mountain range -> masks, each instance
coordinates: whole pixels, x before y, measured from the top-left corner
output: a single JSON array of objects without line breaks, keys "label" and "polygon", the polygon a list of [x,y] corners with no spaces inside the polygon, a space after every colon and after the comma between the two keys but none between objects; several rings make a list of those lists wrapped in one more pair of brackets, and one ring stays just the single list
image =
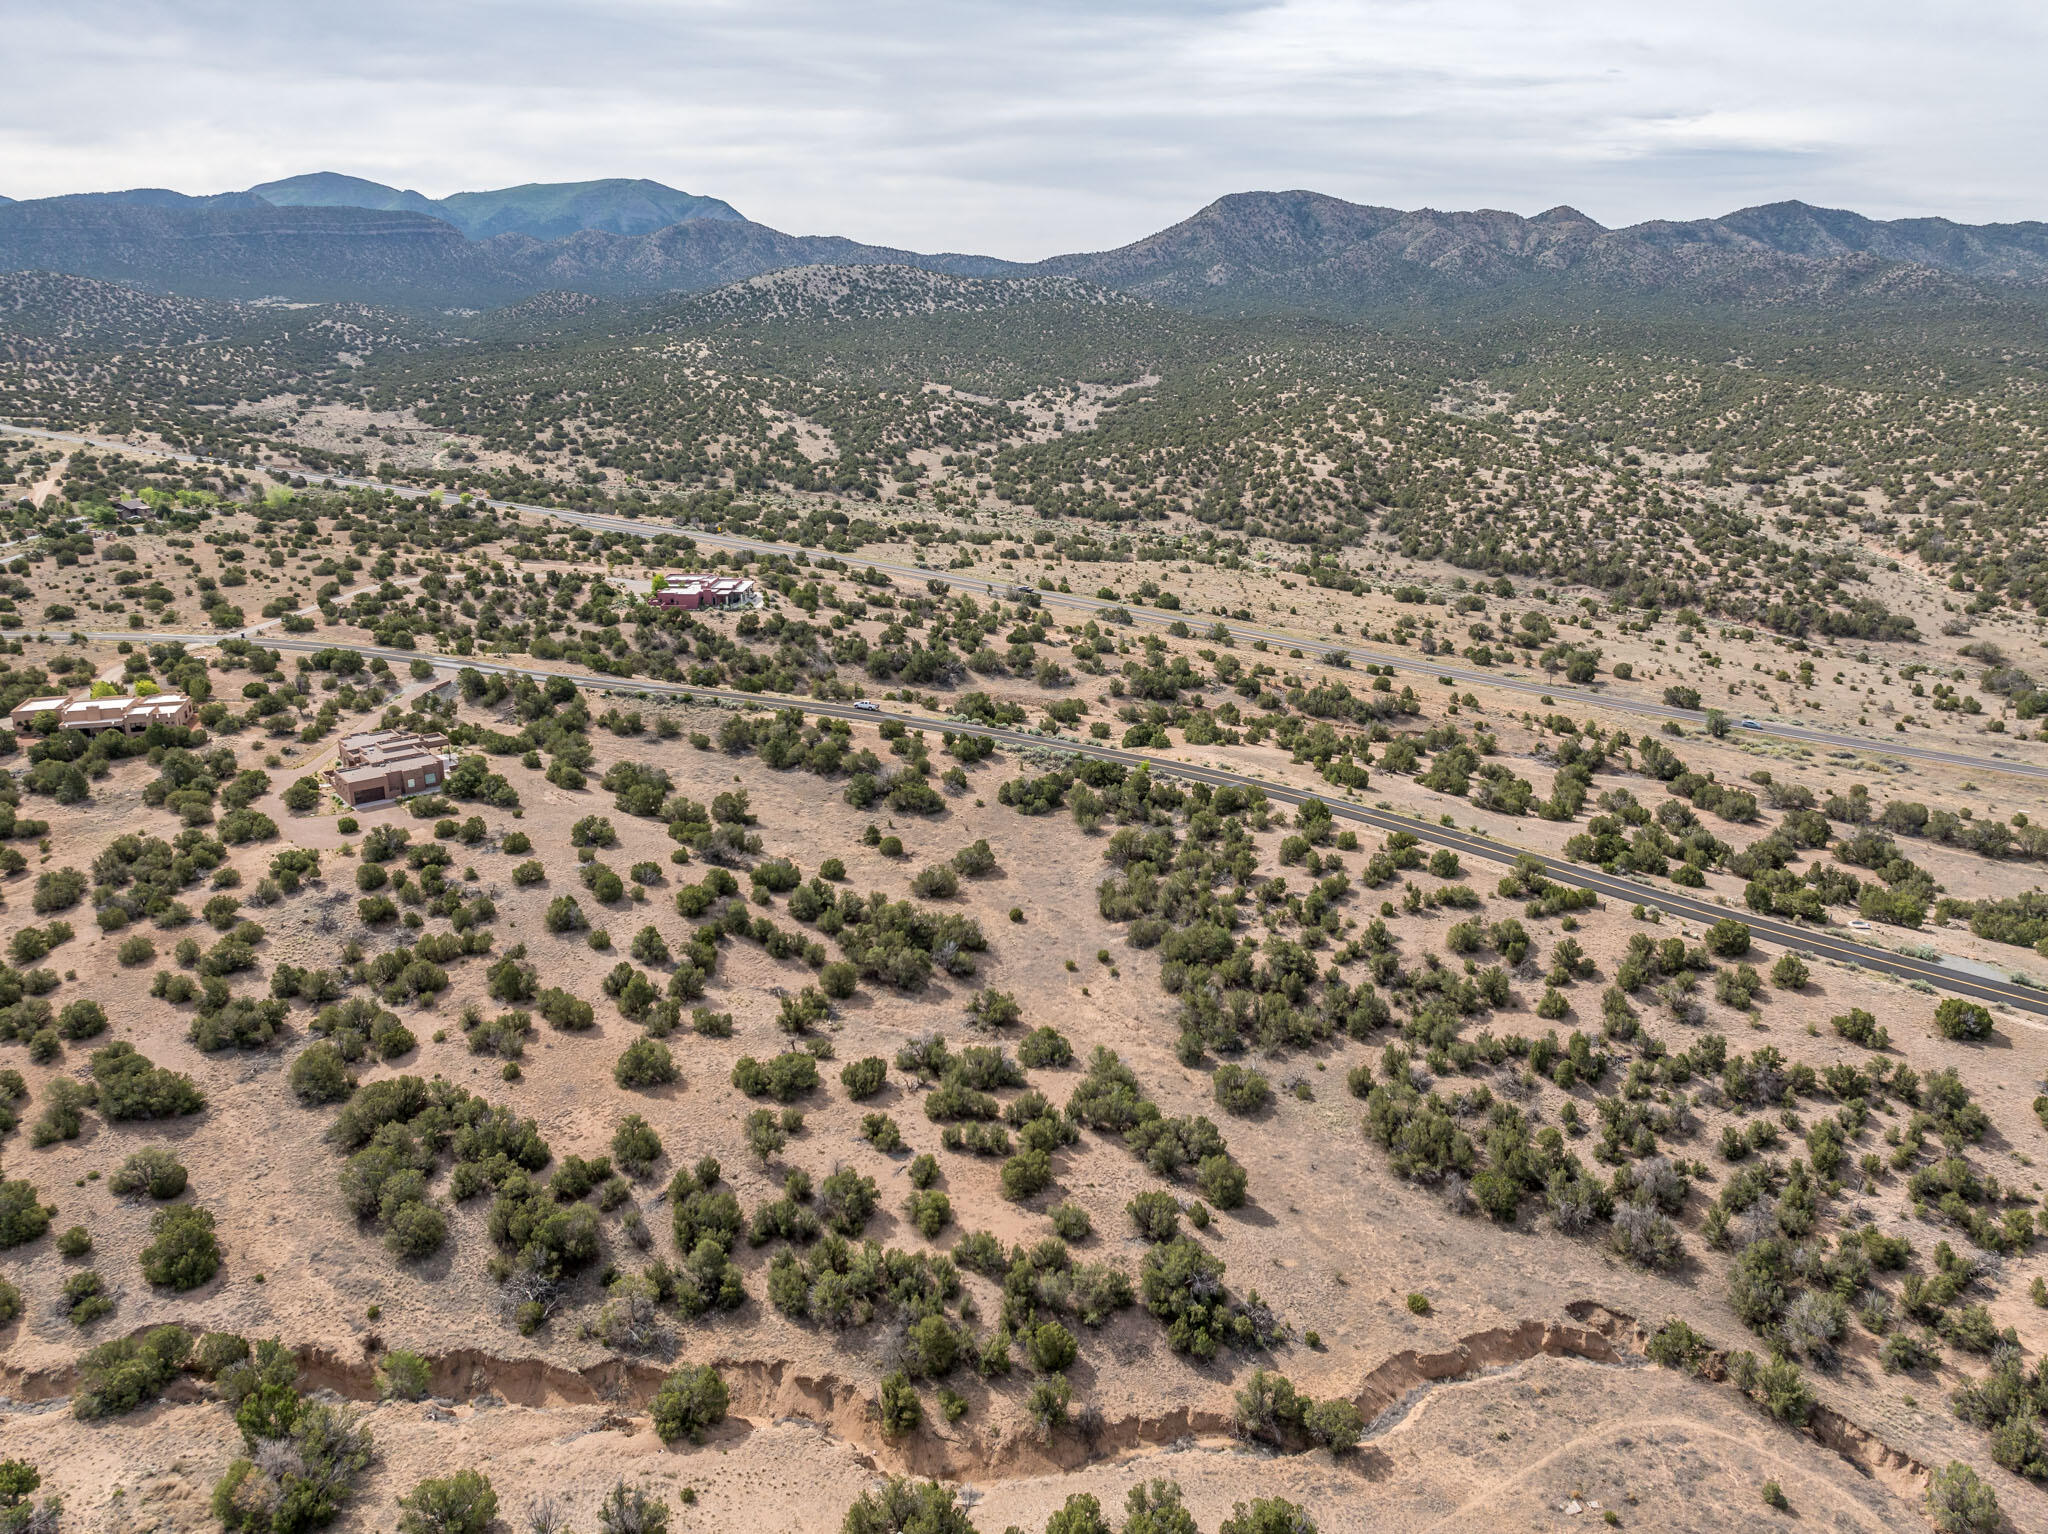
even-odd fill
[{"label": "mountain range", "polygon": [[411,307],[494,307],[553,289],[612,296],[701,291],[790,266],[893,264],[959,276],[1072,277],[1172,306],[1217,313],[1293,309],[1346,317],[1539,301],[1721,304],[1846,302],[2048,290],[2048,223],[1971,225],[1934,218],[1883,221],[1790,200],[1712,218],[1608,228],[1568,206],[1530,217],[1499,211],[1406,210],[1358,204],[1306,190],[1225,195],[1182,222],[1120,248],[1023,263],[956,253],[926,254],[827,236],[793,236],[747,219],[728,203],[638,179],[531,185],[438,198],[334,173],[315,173],[203,198],[157,188],[0,203],[0,270],[55,270],[203,297],[365,300]]},{"label": "mountain range", "polygon": [[346,207],[417,213],[447,221],[472,240],[510,233],[551,241],[588,229],[623,235],[646,234],[682,222],[699,219],[743,221],[740,213],[722,200],[685,193],[650,180],[609,179],[575,183],[531,184],[491,191],[457,193],[437,201],[418,193],[326,171],[260,184],[247,193],[277,207]]}]

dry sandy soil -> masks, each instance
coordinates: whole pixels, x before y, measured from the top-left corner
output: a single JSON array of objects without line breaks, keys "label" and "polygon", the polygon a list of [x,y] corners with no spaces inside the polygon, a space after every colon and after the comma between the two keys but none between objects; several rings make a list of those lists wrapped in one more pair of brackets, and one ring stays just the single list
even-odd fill
[{"label": "dry sandy soil", "polygon": [[[235,1437],[223,1407],[177,1400],[98,1425],[77,1425],[58,1407],[80,1346],[162,1321],[286,1338],[308,1361],[307,1383],[365,1399],[377,1349],[406,1346],[434,1357],[446,1409],[388,1404],[371,1417],[385,1460],[343,1526],[387,1527],[393,1498],[420,1475],[484,1463],[508,1501],[545,1487],[587,1506],[618,1473],[697,1486],[696,1527],[819,1528],[880,1471],[943,1473],[975,1487],[980,1526],[1033,1525],[1076,1488],[1116,1501],[1143,1475],[1180,1479],[1205,1526],[1248,1493],[1292,1495],[1329,1528],[1552,1526],[1614,1507],[1628,1524],[1708,1528],[1770,1517],[1755,1488],[1776,1476],[1804,1527],[1913,1528],[1920,1469],[1960,1456],[1984,1464],[1982,1436],[1946,1414],[1943,1381],[1882,1374],[1871,1337],[1856,1331],[1837,1372],[1812,1376],[1821,1403],[1840,1418],[1837,1448],[1774,1426],[1721,1386],[1641,1366],[1637,1325],[1681,1313],[1724,1347],[1744,1342],[1718,1280],[1724,1259],[1687,1239],[1694,1261],[1671,1278],[1642,1273],[1595,1245],[1451,1214],[1432,1191],[1396,1180],[1361,1134],[1343,1073],[1379,1050],[1349,1042],[1272,1063],[1275,1085],[1306,1084],[1252,1121],[1218,1114],[1203,1070],[1180,1066],[1155,954],[1132,951],[1094,909],[1100,850],[1063,818],[1029,820],[993,803],[1004,762],[974,768],[971,789],[932,823],[856,812],[816,779],[736,758],[596,734],[601,759],[661,760],[694,797],[745,787],[770,854],[845,858],[851,888],[906,895],[910,873],[986,836],[1000,867],[955,900],[991,938],[980,976],[906,997],[864,988],[829,1025],[839,1059],[881,1053],[934,1026],[958,1039],[972,983],[1016,992],[1027,1025],[1056,1024],[1083,1055],[1098,1042],[1116,1049],[1167,1113],[1215,1113],[1252,1176],[1252,1201],[1200,1237],[1319,1349],[1286,1345],[1269,1362],[1314,1396],[1351,1395],[1377,1421],[1358,1455],[1275,1458],[1226,1444],[1232,1391],[1256,1361],[1238,1353],[1201,1366],[1172,1354],[1141,1309],[1084,1336],[1076,1394],[1101,1413],[1099,1437],[1039,1440],[1019,1412],[1024,1383],[955,1383],[971,1401],[965,1421],[886,1442],[868,1409],[894,1341],[883,1324],[838,1336],[788,1322],[762,1296],[767,1251],[739,1248],[751,1301],[733,1316],[672,1326],[675,1358],[721,1365],[739,1417],[702,1449],[662,1450],[637,1411],[667,1364],[619,1361],[577,1334],[600,1296],[587,1277],[571,1310],[530,1340],[499,1319],[480,1200],[454,1208],[449,1245],[422,1265],[397,1262],[338,1204],[336,1155],[284,1084],[303,1031],[268,1051],[205,1056],[185,1041],[183,1012],[146,997],[150,970],[123,971],[90,921],[49,962],[75,975],[51,999],[100,998],[119,1037],[203,1085],[206,1114],[160,1126],[102,1123],[43,1151],[10,1144],[6,1168],[95,1234],[97,1263],[121,1288],[119,1311],[81,1336],[50,1304],[70,1268],[47,1240],[7,1255],[29,1309],[5,1334],[8,1451],[37,1459],[73,1509],[112,1528],[195,1528]],[[727,1084],[733,1059],[778,1049],[777,1002],[811,977],[743,942],[728,946],[707,1001],[737,1020],[733,1038],[672,1037],[683,1080],[648,1094],[614,1088],[609,1066],[636,1033],[597,986],[616,956],[545,932],[538,912],[553,893],[576,892],[619,944],[650,920],[675,944],[687,931],[663,885],[600,916],[577,882],[566,829],[611,796],[564,792],[503,758],[525,808],[485,814],[493,844],[457,852],[499,903],[498,948],[527,942],[548,981],[596,1001],[595,1030],[536,1035],[518,1083],[466,1052],[455,1016],[481,994],[484,960],[457,961],[437,1006],[404,1012],[419,1049],[376,1072],[439,1074],[535,1117],[556,1153],[602,1154],[622,1113],[645,1112],[668,1155],[634,1197],[668,1249],[658,1187],[670,1167],[716,1153],[746,1208],[776,1195],[783,1166],[859,1168],[883,1190],[871,1236],[898,1247],[927,1246],[901,1216],[906,1156],[885,1157],[859,1138],[859,1117],[877,1105],[897,1118],[913,1151],[938,1146],[901,1076],[872,1104],[848,1102],[832,1072],[780,1163],[764,1171],[740,1142],[748,1101]],[[1986,1158],[2024,1180],[2038,1133],[2029,1108],[2048,1041],[2008,1018],[1988,1048],[1945,1046],[1924,1025],[1931,1002],[1868,975],[1821,967],[1804,995],[1774,994],[1754,1022],[1710,1003],[1708,1026],[1820,1065],[1863,1057],[1824,1023],[1853,1004],[1875,1012],[1915,1068],[1957,1065],[1997,1126]],[[1022,1209],[997,1195],[994,1162],[942,1156],[957,1225],[1021,1241],[1047,1233],[1042,1207],[1063,1195],[1086,1207],[1096,1228],[1081,1256],[1138,1266],[1124,1203],[1157,1182],[1123,1149],[1090,1135],[1059,1159],[1057,1189]],[[228,1259],[219,1278],[187,1296],[152,1291],[133,1267],[149,1211],[106,1193],[103,1176],[141,1143],[169,1143],[192,1170],[192,1197],[216,1213]],[[324,962],[355,928],[351,865],[332,815],[293,817],[268,800],[290,843],[325,848],[325,880],[265,911],[264,965]],[[54,860],[80,866],[120,831],[174,826],[138,799],[147,765],[125,763],[84,807],[49,812]],[[2024,1296],[2036,1258],[2011,1263],[1991,1308],[2032,1353],[2048,1344],[2048,1324]],[[519,892],[493,843],[514,825],[532,836],[549,882]],[[623,842],[603,858],[619,869],[670,850],[660,824],[613,815]],[[1939,1232],[1910,1218],[1894,1178],[1859,1202],[1924,1249]],[[1579,933],[1607,975],[1633,923],[1612,910]],[[1445,912],[1395,919],[1404,954],[1439,948]],[[2019,1522],[2048,1514],[2048,1502],[1999,1472],[1999,1494]],[[50,1076],[82,1069],[86,1045],[49,1068],[22,1066],[38,1101]],[[901,860],[860,845],[870,820],[904,836]],[[1031,1073],[1057,1103],[1072,1089],[1072,1068]],[[251,885],[274,848],[236,854]],[[1696,1154],[1706,1155],[1721,1116],[1705,1109]],[[1547,1085],[1530,1106],[1548,1120],[1563,1096]],[[363,816],[412,828],[428,828],[396,808]],[[632,1256],[612,1215],[603,1226],[621,1260]],[[1572,992],[1595,1019],[1598,981]],[[10,899],[9,923],[31,920],[24,894]],[[1280,829],[1259,839],[1270,869]],[[970,1277],[986,1315],[995,1291]]]},{"label": "dry sandy soil", "polygon": [[[1280,1095],[1253,1119],[1223,1115],[1204,1067],[1182,1066],[1156,951],[1134,951],[1096,909],[1102,845],[1061,816],[1029,820],[996,803],[996,786],[1025,767],[997,757],[932,821],[850,808],[832,783],[736,757],[595,731],[598,762],[658,761],[693,798],[746,788],[769,855],[846,861],[849,888],[906,897],[914,872],[986,837],[999,867],[944,904],[975,916],[990,941],[978,975],[905,996],[865,985],[826,1026],[839,1061],[882,1054],[935,1027],[959,1043],[975,986],[1015,992],[1025,1021],[1116,1050],[1167,1114],[1212,1114],[1251,1173],[1251,1201],[1199,1233],[1239,1294],[1256,1287],[1294,1334],[1268,1358],[1229,1352],[1205,1365],[1173,1353],[1141,1307],[1086,1333],[1071,1378],[1091,1428],[1040,1437],[1023,1413],[1028,1370],[991,1385],[956,1374],[968,1413],[886,1440],[871,1406],[901,1339],[886,1322],[840,1334],[790,1322],[766,1302],[767,1248],[738,1247],[750,1300],[734,1314],[669,1324],[665,1348],[623,1360],[583,1333],[603,1299],[593,1271],[543,1332],[524,1338],[501,1316],[482,1199],[450,1207],[450,1240],[424,1263],[400,1263],[339,1202],[328,1109],[303,1109],[285,1084],[310,1014],[268,1050],[205,1055],[187,1041],[188,1011],[148,996],[153,968],[122,969],[85,904],[68,914],[78,935],[43,961],[65,977],[50,1001],[100,1000],[119,1038],[206,1090],[206,1113],[157,1125],[87,1120],[79,1138],[34,1150],[26,1132],[53,1078],[83,1074],[95,1039],[40,1067],[5,1046],[32,1094],[4,1165],[95,1239],[91,1257],[63,1259],[49,1237],[0,1256],[27,1309],[0,1332],[0,1452],[35,1460],[80,1525],[113,1531],[212,1527],[205,1498],[239,1443],[229,1412],[190,1379],[153,1407],[94,1425],[70,1417],[71,1366],[84,1348],[162,1321],[283,1339],[302,1355],[305,1384],[364,1404],[383,1457],[340,1527],[390,1528],[395,1499],[423,1475],[486,1467],[510,1513],[549,1490],[588,1528],[601,1492],[619,1475],[698,1494],[681,1527],[820,1530],[881,1474],[941,1474],[965,1487],[980,1528],[1035,1527],[1077,1489],[1114,1508],[1139,1479],[1173,1477],[1206,1529],[1248,1495],[1287,1495],[1329,1529],[1574,1527],[1613,1511],[1626,1527],[1916,1529],[1926,1470],[1963,1458],[1990,1477],[2016,1527],[2048,1527],[2048,1497],[1991,1465],[1984,1435],[1947,1411],[1947,1392],[1984,1362],[1954,1351],[1934,1374],[1884,1373],[1874,1337],[1852,1324],[1837,1368],[1807,1373],[1824,1412],[1806,1434],[1773,1424],[1731,1388],[1645,1364],[1644,1330],[1681,1315],[1724,1349],[1756,1345],[1725,1300],[1726,1259],[1698,1238],[1704,1202],[1730,1170],[1711,1150],[1732,1114],[1706,1100],[1681,1151],[1710,1168],[1683,1221],[1688,1263],[1661,1277],[1550,1229],[1528,1206],[1515,1229],[1451,1211],[1438,1193],[1393,1175],[1344,1084],[1392,1035],[1260,1060]],[[860,1137],[863,1114],[890,1112],[913,1151],[940,1151],[913,1084],[897,1072],[877,1102],[848,1101],[832,1065],[787,1150],[766,1168],[747,1153],[732,1062],[782,1048],[778,1008],[814,977],[744,941],[727,944],[705,1004],[735,1017],[733,1037],[671,1036],[681,1081],[647,1093],[620,1090],[610,1067],[638,1033],[599,984],[641,925],[684,939],[672,892],[703,869],[670,865],[663,826],[616,813],[606,792],[560,790],[513,758],[492,759],[520,792],[520,811],[482,810],[490,837],[455,858],[498,903],[497,950],[525,942],[545,978],[595,1003],[596,1028],[534,1035],[517,1082],[465,1048],[458,1016],[484,993],[485,959],[456,960],[434,1005],[399,1009],[418,1048],[364,1075],[439,1075],[534,1118],[556,1154],[602,1155],[622,1114],[645,1114],[667,1154],[631,1199],[673,1258],[663,1186],[672,1169],[713,1153],[747,1210],[778,1195],[785,1169],[857,1168],[882,1190],[870,1237],[901,1249],[945,1249],[970,1229],[1028,1243],[1049,1233],[1046,1206],[1071,1198],[1095,1226],[1076,1256],[1136,1270],[1144,1252],[1124,1207],[1160,1182],[1116,1142],[1091,1133],[1056,1158],[1056,1187],[1023,1207],[1000,1197],[995,1161],[939,1152],[956,1224],[928,1243],[903,1215],[909,1155],[885,1156]],[[1751,1015],[1706,1000],[1707,1028],[1821,1068],[1868,1058],[1827,1025],[1852,1006],[1873,1012],[1917,1071],[1956,1067],[1993,1124],[1974,1162],[2040,1200],[2041,1130],[2030,1105],[2048,1069],[2048,1036],[2007,1012],[1985,1045],[1949,1045],[1928,1030],[1934,998],[1872,974],[1821,964],[1801,992],[1768,992]],[[346,834],[332,810],[298,817],[265,798],[284,840],[234,852],[246,896],[280,844],[321,849],[324,878],[254,916],[268,932],[249,994],[281,963],[328,965],[351,936],[375,953],[403,935],[357,924],[354,849],[379,822],[431,831],[401,808],[369,812]],[[2048,785],[1884,758],[1889,720],[1869,711],[1872,752],[1845,758],[1744,738],[1675,742],[1689,763],[1734,783],[1762,765],[1826,792],[1863,780],[1874,795],[1999,816],[2048,813]],[[105,1176],[142,1144],[170,1145],[191,1170],[191,1198],[215,1213],[227,1259],[219,1277],[185,1296],[152,1289],[137,1269],[151,1209],[107,1192]],[[0,889],[0,938],[35,922],[27,887],[41,867],[80,867],[125,831],[171,836],[178,822],[140,797],[152,767],[120,763],[82,807],[22,806],[52,826],[27,875]],[[1260,1362],[1315,1396],[1354,1399],[1371,1425],[1358,1453],[1274,1455],[1231,1439],[1232,1395]],[[36,575],[21,660],[84,655],[91,675],[119,666],[113,643],[67,644],[68,629],[123,628],[104,557]],[[1852,679],[1907,707],[1896,646],[1818,648],[1819,686],[1764,685],[1806,723],[1861,729]],[[1794,661],[1774,645],[1702,637],[1724,666],[1600,623],[1608,660],[1635,658],[1633,697]],[[1601,976],[1566,988],[1572,1011],[1553,1025],[1533,1016],[1541,976],[1523,974],[1494,1031],[1599,1030],[1600,996],[1636,923],[1613,904],[1577,931]],[[733,1418],[702,1446],[661,1447],[644,1406],[677,1361],[717,1363],[733,1391]],[[1493,729],[1515,769],[1548,790],[1526,696],[1400,677],[1438,720]],[[1579,826],[1493,815],[1379,771],[1363,798],[1554,852]],[[578,883],[568,827],[587,813],[610,813],[622,839],[605,863],[660,862],[667,879],[606,910]],[[1408,608],[1377,597],[1284,588],[1259,618],[1316,637],[1381,632]],[[225,573],[218,547],[123,533],[175,594],[150,629],[204,628],[195,577]],[[1909,852],[1954,892],[1978,897],[2036,888],[2036,869],[1913,842]],[[2048,1347],[2048,1314],[2026,1297],[2043,1258],[2019,1254],[1981,1296],[2032,1356]],[[1910,1210],[1901,1175],[1839,1201],[1914,1242],[1922,1271],[1936,1240],[1967,1238]],[[226,590],[255,623],[266,600],[310,600],[312,556],[274,566],[252,548],[249,585]],[[436,1402],[375,1404],[374,1359],[400,1346],[434,1358]],[[1176,747],[1162,755],[1305,785],[1318,781],[1273,747]],[[2038,960],[1951,926],[1873,934],[2038,974]],[[1194,610],[1245,605],[1251,589],[1225,571],[1144,567]],[[89,1264],[118,1290],[118,1310],[81,1333],[55,1304],[65,1277]],[[334,749],[241,737],[236,749],[282,787]],[[1979,752],[2012,742],[1959,715],[1925,713],[1908,740]],[[540,913],[557,894],[577,894],[615,951],[547,933]],[[1438,952],[1458,910],[1390,917],[1405,963]],[[548,880],[515,888],[501,837],[528,833]],[[1912,659],[1967,668],[1930,605]],[[1237,654],[1310,679],[1364,679],[1240,645]],[[1014,678],[973,683],[1038,713],[1051,694]],[[619,1208],[601,1217],[608,1260],[638,1266]],[[1568,1093],[1546,1082],[1521,1101],[1537,1122],[1553,1124]],[[1491,893],[1496,869],[1467,866],[1489,920],[1522,912]],[[1105,679],[1079,676],[1088,722],[1115,719]],[[1392,888],[1346,897],[1347,936],[1370,921]],[[1031,1084],[1064,1103],[1080,1071],[1034,1070]],[[1647,1030],[1683,1049],[1692,1031],[1645,1005]],[[1565,711],[1640,734],[1640,718],[1579,705]],[[904,839],[901,859],[861,844],[870,822]],[[1278,825],[1259,836],[1262,876],[1281,870]],[[1717,873],[1705,892],[1740,910],[1742,881]],[[685,731],[716,731],[718,712],[674,708]],[[310,638],[368,643],[365,630],[322,624]],[[995,1285],[968,1277],[983,1317],[998,1309]],[[1763,831],[1704,818],[1738,847]],[[1544,955],[1562,934],[1554,919],[1530,923]],[[1760,1501],[1766,1478],[1786,1490],[1790,1516]],[[1049,568],[1092,593],[1102,572]],[[1489,603],[1494,626],[1532,602]],[[1341,858],[1355,875],[1375,842]],[[1590,1122],[1596,1093],[1569,1093]]]}]

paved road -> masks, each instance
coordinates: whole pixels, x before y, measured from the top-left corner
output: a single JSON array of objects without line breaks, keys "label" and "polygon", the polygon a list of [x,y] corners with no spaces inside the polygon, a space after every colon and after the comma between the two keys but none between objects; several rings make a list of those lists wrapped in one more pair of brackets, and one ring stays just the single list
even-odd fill
[{"label": "paved road", "polygon": [[[1832,930],[1735,911],[1677,889],[1610,874],[1517,847],[1489,837],[1334,798],[1325,798],[1335,817],[1383,832],[1404,831],[1424,842],[1490,861],[1512,865],[1520,857],[1535,856],[1554,880],[1634,904],[1639,902],[1707,925],[1732,915],[1746,922],[1755,942],[1817,955],[1915,981],[1946,991],[2048,1017],[2048,994],[1870,946]],[[1104,745],[982,725],[936,721],[927,716],[859,708],[852,704],[719,690],[645,680],[553,671],[482,659],[432,655],[424,657],[443,667],[467,666],[484,673],[540,679],[565,678],[580,688],[611,693],[799,709],[808,714],[872,723],[893,719],[919,729],[943,728],[989,738],[1014,749],[1047,748],[1148,769],[1192,781],[1260,789],[1270,800],[1295,806],[1318,794],[1247,775]],[[340,648],[406,665],[420,654],[383,647],[265,636],[260,642],[267,648],[300,653]],[[214,644],[224,635],[109,631],[91,638]]]},{"label": "paved road", "polygon": [[[1355,662],[1387,665],[1426,676],[1641,716],[1704,725],[1706,712],[1486,669],[1453,666],[1407,652],[1389,652],[1317,640],[1275,629],[1227,624],[1234,637],[1301,649],[1305,656],[1323,658],[1340,653]],[[2048,764],[1995,753],[1983,756],[1871,739],[1766,718],[1736,729],[1820,747],[1943,765],[1972,771],[2048,779]],[[545,517],[571,525],[651,539],[664,533],[682,533],[700,544],[729,551],[789,555],[800,551],[796,545],[682,528],[673,524],[486,498],[484,503],[498,510]],[[1130,615],[1134,625],[1163,630],[1176,621],[1205,627],[1213,618],[1137,606],[1077,594],[1039,591],[1035,595],[1047,605],[1100,614],[1119,607]],[[851,567],[879,571],[897,579],[933,581],[977,594],[1009,591],[1012,584],[978,576],[850,555],[833,555]],[[383,490],[418,498],[453,499],[451,492],[370,479],[333,476],[336,485]],[[53,440],[142,452],[118,440],[11,425],[8,430]],[[151,452],[150,456],[197,463],[193,455]]]}]

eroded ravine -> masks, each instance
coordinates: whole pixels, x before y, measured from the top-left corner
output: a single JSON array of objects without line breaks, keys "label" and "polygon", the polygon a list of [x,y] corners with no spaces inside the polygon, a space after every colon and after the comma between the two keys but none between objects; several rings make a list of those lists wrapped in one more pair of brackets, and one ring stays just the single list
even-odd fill
[{"label": "eroded ravine", "polygon": [[[805,1421],[849,1445],[874,1469],[954,1480],[1012,1479],[1061,1472],[1146,1451],[1234,1437],[1230,1414],[1182,1406],[1162,1413],[1079,1420],[1073,1429],[1042,1439],[1028,1429],[993,1427],[919,1433],[895,1440],[883,1435],[866,1390],[838,1376],[808,1374],[780,1361],[712,1358],[731,1394],[730,1414],[747,1422]],[[1444,1349],[1405,1350],[1382,1361],[1362,1378],[1350,1397],[1369,1425],[1352,1465],[1369,1475],[1385,1468],[1385,1457],[1374,1443],[1396,1429],[1429,1391],[1492,1374],[1542,1356],[1616,1367],[1644,1367],[1647,1334],[1634,1318],[1591,1300],[1566,1306],[1566,1319],[1530,1319],[1473,1333]],[[612,1359],[578,1369],[539,1358],[510,1358],[462,1348],[430,1358],[432,1396],[461,1403],[489,1395],[522,1407],[608,1406],[626,1413],[645,1408],[669,1371],[655,1363]],[[1862,1474],[1915,1505],[1925,1493],[1929,1468],[1831,1408],[1816,1403],[1804,1432]],[[345,1358],[322,1345],[298,1349],[302,1387],[365,1403],[379,1398],[375,1357]],[[51,1408],[68,1397],[74,1382],[70,1366],[37,1372],[0,1368],[9,1405]],[[1701,1378],[1729,1390],[1723,1356],[1715,1353],[1702,1367]],[[170,1403],[201,1401],[204,1393],[187,1380],[166,1394]]]}]

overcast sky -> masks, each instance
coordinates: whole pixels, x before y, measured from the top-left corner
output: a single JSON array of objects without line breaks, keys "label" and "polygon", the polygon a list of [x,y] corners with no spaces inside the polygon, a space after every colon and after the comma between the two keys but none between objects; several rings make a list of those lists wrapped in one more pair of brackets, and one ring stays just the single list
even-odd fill
[{"label": "overcast sky", "polygon": [[149,185],[218,192],[308,170],[339,170],[437,195],[522,182],[641,175],[730,201],[746,215],[788,231],[1023,258],[1117,245],[1174,222],[1226,191],[1305,187],[1368,203],[1535,212],[1567,202],[1605,223],[1701,216],[1790,197],[1885,216],[1940,214],[1975,221],[2048,217],[2048,6],[2037,0],[1856,0],[1018,0],[509,0],[284,0],[0,0],[0,30],[12,66],[0,91],[0,192],[16,198]]}]

